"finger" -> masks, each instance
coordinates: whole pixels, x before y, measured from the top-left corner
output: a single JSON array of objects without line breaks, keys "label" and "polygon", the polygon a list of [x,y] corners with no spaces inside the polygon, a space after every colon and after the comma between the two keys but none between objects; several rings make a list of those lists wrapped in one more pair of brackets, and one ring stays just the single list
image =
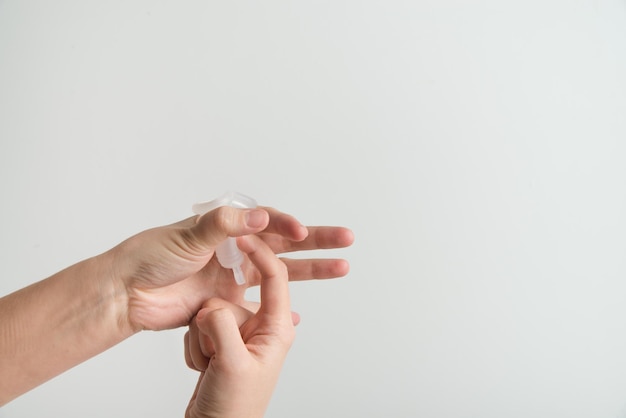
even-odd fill
[{"label": "finger", "polygon": [[[239,327],[240,327],[256,313],[259,309],[261,305],[257,302],[247,301],[245,300],[240,303],[242,305],[232,304],[226,301],[222,307],[227,307],[232,310],[233,310]],[[300,315],[296,312],[291,312],[292,321],[293,325],[298,325],[301,321]]]},{"label": "finger", "polygon": [[[260,306],[259,302],[243,301],[241,304],[242,306],[251,312],[255,313],[259,310]],[[300,315],[296,312],[291,311],[292,324],[295,326],[299,325],[301,321],[301,319]]]},{"label": "finger", "polygon": [[186,238],[190,239],[191,243],[200,248],[214,248],[228,237],[235,237],[259,232],[265,228],[269,222],[269,215],[264,209],[240,209],[229,207],[220,207],[197,218],[197,222],[190,230],[190,235]]},{"label": "finger", "polygon": [[250,236],[242,237],[238,239],[239,248],[247,254],[250,260],[258,270],[261,276],[261,310],[271,315],[291,315],[290,309],[287,267],[276,256],[271,249],[258,237],[252,235]]},{"label": "finger", "polygon": [[189,343],[190,345],[189,336],[189,331],[187,331],[184,336],[184,352],[186,365],[190,368],[196,370],[191,357]]},{"label": "finger", "polygon": [[269,215],[269,223],[267,227],[264,231],[265,232],[277,235],[291,241],[302,241],[308,236],[308,229],[300,223],[296,218],[270,207],[262,207]]},{"label": "finger", "polygon": [[291,312],[292,324],[295,326],[299,325],[301,321],[301,316],[296,312]]},{"label": "finger", "polygon": [[[294,281],[321,280],[337,278],[345,276],[349,273],[350,269],[349,262],[343,259],[293,259],[280,257],[281,261],[287,266],[288,271],[289,281]],[[248,282],[249,286],[259,286],[261,279],[259,271],[255,268],[248,271]]]},{"label": "finger", "polygon": [[[250,303],[247,305],[253,308],[253,310],[249,310],[241,306],[219,298],[211,298],[204,303],[204,308],[199,311],[195,321],[199,321],[198,317],[204,318],[207,310],[209,312],[220,309],[229,309],[233,314],[238,327],[240,327],[253,316],[258,309],[259,303]],[[199,348],[204,358],[209,358],[216,352],[211,339],[205,334],[198,335]]]},{"label": "finger", "polygon": [[[243,301],[241,305],[236,304],[220,298],[214,297],[208,299],[202,306],[197,316],[203,317],[199,313],[205,310],[211,311],[219,309],[230,309],[234,315],[239,327],[255,314],[259,307],[259,302],[253,302]],[[197,322],[200,319],[196,319]]]},{"label": "finger", "polygon": [[321,280],[342,277],[349,273],[350,267],[348,261],[341,259],[298,259],[280,258],[287,267],[290,281]]},{"label": "finger", "polygon": [[242,300],[244,301],[240,302],[240,306],[253,313],[255,313],[259,310],[260,306],[260,303],[246,300]]},{"label": "finger", "polygon": [[235,362],[243,355],[248,353],[243,341],[233,312],[226,308],[221,308],[211,311],[205,310],[198,313],[198,324],[199,330],[209,336],[215,349],[215,354],[220,356],[222,361],[229,363]]},{"label": "finger", "polygon": [[204,371],[207,369],[209,362],[209,357],[204,355],[201,348],[201,340],[204,336],[199,330],[195,317],[189,325],[189,329],[186,340],[187,344],[186,351],[186,358],[189,357],[188,366],[191,362],[190,368],[200,371]]},{"label": "finger", "polygon": [[270,247],[277,254],[281,253],[322,249],[327,249],[344,248],[350,246],[354,241],[354,234],[350,229],[343,227],[319,226],[315,227],[308,227],[308,235],[304,240],[296,241],[286,239],[282,236],[275,234],[270,234],[265,231],[258,234]]},{"label": "finger", "polygon": [[184,416],[188,417],[192,415],[189,412],[193,404],[194,405],[195,404],[195,400],[196,400],[202,384],[204,380],[204,378],[205,372],[201,372],[199,376],[193,393],[188,406],[187,408],[186,415]]}]

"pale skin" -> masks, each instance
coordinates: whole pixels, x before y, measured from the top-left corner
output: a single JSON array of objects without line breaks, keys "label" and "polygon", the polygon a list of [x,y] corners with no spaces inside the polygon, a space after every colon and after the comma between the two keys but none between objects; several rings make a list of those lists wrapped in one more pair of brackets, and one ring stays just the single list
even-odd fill
[{"label": "pale skin", "polygon": [[[350,230],[340,227],[305,227],[291,216],[271,208],[241,209],[222,207],[200,217],[192,217],[175,224],[151,229],[140,233],[102,254],[80,262],[50,277],[0,299],[0,406],[74,366],[104,351],[142,330],[163,330],[187,325],[208,299],[216,297],[236,305],[245,305],[244,296],[246,287],[259,285],[264,272],[247,258],[243,267],[248,283],[239,287],[232,278],[232,272],[221,267],[213,256],[215,247],[228,236],[236,237],[253,234],[275,254],[329,248],[341,248],[351,245],[353,236]],[[297,260],[283,259],[290,281],[342,277],[350,268],[344,259],[311,259]]]},{"label": "pale skin", "polygon": [[186,412],[186,418],[211,418],[262,417],[267,407],[279,376],[282,365],[295,336],[293,320],[290,308],[287,268],[259,238],[252,236],[239,239],[239,247],[246,252],[261,274],[261,304],[255,314],[240,306],[218,298],[209,299],[198,313],[185,337],[185,352],[188,365],[201,371],[197,386]]}]

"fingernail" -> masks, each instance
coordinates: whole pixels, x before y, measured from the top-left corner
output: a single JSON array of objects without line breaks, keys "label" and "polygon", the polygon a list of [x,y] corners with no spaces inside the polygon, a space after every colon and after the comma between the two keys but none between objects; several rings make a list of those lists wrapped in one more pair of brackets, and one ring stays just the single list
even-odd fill
[{"label": "fingernail", "polygon": [[247,226],[252,228],[256,228],[263,227],[266,222],[266,212],[262,210],[258,209],[254,209],[247,212],[245,221]]},{"label": "fingernail", "polygon": [[201,309],[201,310],[197,312],[196,316],[196,320],[198,321],[203,319],[206,315],[207,311],[207,309]]}]

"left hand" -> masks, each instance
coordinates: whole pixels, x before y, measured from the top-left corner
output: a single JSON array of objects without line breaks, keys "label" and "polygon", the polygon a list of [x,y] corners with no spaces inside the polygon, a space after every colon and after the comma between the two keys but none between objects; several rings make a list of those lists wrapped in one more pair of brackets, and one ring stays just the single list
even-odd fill
[{"label": "left hand", "polygon": [[[221,207],[199,217],[192,217],[172,225],[151,229],[138,234],[123,242],[108,253],[113,256],[110,265],[118,293],[121,297],[120,317],[133,331],[167,329],[187,325],[204,301],[212,297],[218,297],[236,304],[242,304],[246,288],[259,284],[261,276],[258,269],[248,260],[244,261],[243,269],[247,279],[246,285],[240,286],[236,284],[229,269],[222,268],[213,256],[216,246],[226,238],[255,234],[276,253],[345,247],[351,245],[353,238],[352,232],[344,227],[304,227],[293,217],[271,208],[243,209]],[[317,259],[285,260],[290,280],[302,280],[332,278],[345,275],[350,267],[344,259]]]}]

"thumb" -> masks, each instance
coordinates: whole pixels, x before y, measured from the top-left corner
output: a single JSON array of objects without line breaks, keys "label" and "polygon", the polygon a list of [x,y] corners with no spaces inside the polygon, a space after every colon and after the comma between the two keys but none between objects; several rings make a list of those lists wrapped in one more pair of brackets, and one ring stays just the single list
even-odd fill
[{"label": "thumb", "polygon": [[235,364],[240,357],[247,354],[247,349],[242,339],[237,321],[232,311],[227,308],[219,308],[214,310],[204,309],[199,312],[196,318],[198,329],[210,338],[215,351],[215,355],[219,356],[220,361]]},{"label": "thumb", "polygon": [[202,247],[214,248],[228,237],[236,237],[259,232],[266,228],[269,223],[269,215],[264,209],[239,209],[226,206],[218,208],[203,215],[198,218],[196,223],[191,230],[194,241]]}]

